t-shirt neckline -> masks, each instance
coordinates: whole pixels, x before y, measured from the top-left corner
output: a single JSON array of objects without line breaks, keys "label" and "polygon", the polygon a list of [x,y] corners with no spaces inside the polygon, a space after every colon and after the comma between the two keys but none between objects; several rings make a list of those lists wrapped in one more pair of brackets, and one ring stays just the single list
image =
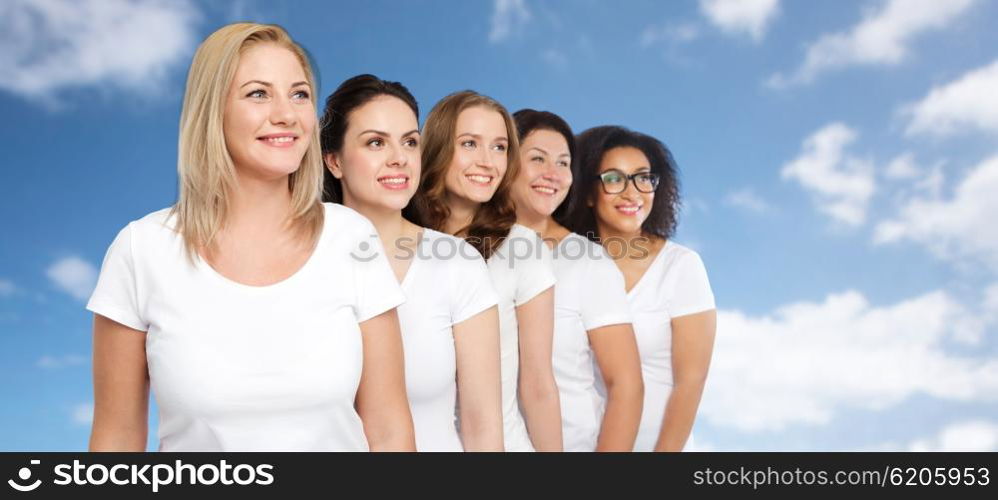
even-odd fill
[{"label": "t-shirt neckline", "polygon": [[672,240],[666,240],[665,244],[659,250],[652,262],[645,271],[638,279],[638,280],[631,289],[626,292],[629,297],[642,285],[646,278],[664,257],[663,256],[672,243]]},{"label": "t-shirt neckline", "polygon": [[413,260],[409,265],[402,279],[399,283],[400,288],[405,289],[406,284],[410,281],[410,277],[413,273],[414,267],[421,258],[419,257],[424,238],[428,239],[430,229],[425,227],[421,227],[413,256]]},{"label": "t-shirt neckline", "polygon": [[318,238],[307,260],[291,275],[277,282],[266,285],[250,285],[236,281],[225,276],[216,270],[200,255],[198,255],[197,264],[203,271],[215,280],[227,286],[256,293],[261,293],[283,288],[300,279],[299,277],[308,273],[309,269],[313,266],[313,262],[317,260],[323,243],[326,238],[328,225],[330,220],[328,207],[323,203],[323,224]]}]

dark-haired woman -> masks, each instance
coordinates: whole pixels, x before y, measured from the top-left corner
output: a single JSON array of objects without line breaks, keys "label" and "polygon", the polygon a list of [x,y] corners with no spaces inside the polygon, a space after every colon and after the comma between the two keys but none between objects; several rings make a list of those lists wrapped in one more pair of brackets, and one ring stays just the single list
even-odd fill
[{"label": "dark-haired woman", "polygon": [[[565,201],[573,181],[571,166],[575,148],[575,138],[566,122],[554,113],[525,109],[514,114],[521,143],[521,167],[512,189],[518,222],[538,232],[554,250],[555,294],[555,320],[553,350],[553,366],[559,390],[565,451],[631,451],[640,420],[643,397],[640,361],[631,321],[622,274],[600,245],[570,231],[556,221],[564,210]],[[603,383],[604,391],[597,389]]]},{"label": "dark-haired woman", "polygon": [[703,262],[697,252],[671,241],[676,225],[679,202],[679,189],[676,166],[670,151],[655,138],[620,127],[603,126],[590,129],[577,136],[576,184],[573,189],[565,218],[569,228],[599,241],[615,260],[623,274],[639,349],[645,389],[643,411],[635,447],[635,451],[680,451],[685,447],[694,423],[707,374],[715,335],[716,315],[714,299]]},{"label": "dark-haired woman", "polygon": [[[498,320],[495,294],[485,262],[475,249],[459,238],[414,224],[403,217],[402,211],[416,191],[421,175],[420,138],[417,103],[408,90],[397,82],[384,81],[372,75],[359,75],[344,82],[327,100],[320,133],[326,169],[324,188],[326,201],[340,202],[372,220],[407,300],[398,308],[404,351],[406,388],[413,418],[417,451],[503,451],[500,405]],[[460,432],[455,419],[455,406],[459,408]]]},{"label": "dark-haired woman", "polygon": [[554,277],[551,267],[550,251],[535,232],[516,223],[516,215],[509,191],[518,169],[519,152],[516,128],[506,109],[495,100],[470,91],[448,95],[434,106],[424,124],[422,157],[424,169],[422,184],[409,209],[427,227],[462,237],[474,246],[486,259],[499,304],[502,403],[505,451],[562,451],[560,406],[551,363],[553,323]]}]

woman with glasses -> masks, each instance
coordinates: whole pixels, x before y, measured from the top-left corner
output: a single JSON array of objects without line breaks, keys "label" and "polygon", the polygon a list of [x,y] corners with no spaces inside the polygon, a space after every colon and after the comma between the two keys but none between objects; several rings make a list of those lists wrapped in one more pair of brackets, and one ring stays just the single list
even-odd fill
[{"label": "woman with glasses", "polygon": [[569,229],[599,242],[615,260],[623,275],[639,350],[645,391],[642,415],[634,451],[680,451],[685,447],[690,436],[706,378],[713,347],[716,319],[714,299],[703,262],[696,252],[671,240],[676,227],[679,204],[679,185],[676,165],[669,150],[655,138],[617,126],[602,126],[587,130],[577,137],[578,151],[572,174],[578,179],[573,186],[564,220]]},{"label": "woman with glasses", "polygon": [[[566,199],[573,181],[571,166],[575,150],[574,134],[563,119],[551,112],[523,109],[514,114],[521,142],[520,171],[513,184],[511,192],[515,203],[518,223],[537,231],[553,249],[555,279],[555,314],[552,364],[559,391],[564,451],[632,451],[641,413],[643,397],[640,361],[625,293],[623,276],[601,246],[567,229],[557,221],[567,206]],[[606,397],[602,396],[597,386],[604,383]]]}]

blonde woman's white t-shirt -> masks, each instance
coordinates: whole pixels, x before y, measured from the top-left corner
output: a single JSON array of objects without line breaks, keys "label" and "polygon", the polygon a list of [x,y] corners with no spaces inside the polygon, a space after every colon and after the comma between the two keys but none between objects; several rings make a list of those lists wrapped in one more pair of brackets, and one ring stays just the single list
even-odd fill
[{"label": "blonde woman's white t-shirt", "polygon": [[519,340],[516,307],[526,303],[555,284],[555,278],[552,268],[551,251],[536,232],[522,225],[514,224],[507,237],[488,260],[487,265],[498,299],[500,326],[500,349],[501,387],[505,451],[534,451],[518,402],[519,350]]},{"label": "blonde woman's white t-shirt", "polygon": [[455,414],[457,402],[457,368],[453,325],[458,324],[496,305],[497,300],[485,262],[476,249],[462,239],[425,228],[402,282],[406,301],[398,310],[404,346],[406,385],[414,426],[417,451],[463,451]]},{"label": "blonde woman's white t-shirt", "polygon": [[653,451],[660,431],[667,404],[673,385],[671,342],[672,338],[671,319],[716,308],[714,298],[702,259],[696,252],[682,245],[667,241],[645,273],[627,294],[632,314],[634,330],[641,360],[644,385],[644,406],[634,451]]},{"label": "blonde woman's white t-shirt", "polygon": [[303,266],[287,279],[269,286],[249,286],[232,281],[215,272],[202,258],[192,265],[186,258],[182,237],[176,233],[167,208],[130,223],[120,231],[106,254],[97,285],[86,308],[126,326],[146,332],[146,355],[151,386],[159,408],[159,451],[366,451],[368,447],[361,420],[353,407],[363,364],[362,338],[358,324],[402,304],[404,296],[385,257],[373,225],[366,218],[341,205],[325,203],[323,228],[315,250]]},{"label": "blonde woman's white t-shirt", "polygon": [[557,283],[555,287],[555,314],[553,352],[553,368],[559,391],[561,410],[564,451],[595,451],[605,406],[605,397],[597,390],[598,370],[589,341],[588,331],[606,326],[631,322],[623,275],[601,245],[572,232],[560,241],[554,251],[554,270]]}]

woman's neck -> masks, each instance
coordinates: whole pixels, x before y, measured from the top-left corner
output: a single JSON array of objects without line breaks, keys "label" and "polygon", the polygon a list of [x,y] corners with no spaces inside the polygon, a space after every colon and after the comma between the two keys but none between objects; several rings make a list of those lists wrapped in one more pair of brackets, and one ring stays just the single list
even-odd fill
[{"label": "woman's neck", "polygon": [[291,213],[291,195],[287,175],[274,179],[263,179],[247,175],[240,175],[237,169],[236,186],[228,200],[228,211],[226,215],[226,229],[241,233],[250,232],[256,234],[271,234],[287,229]]},{"label": "woman's neck", "polygon": [[630,232],[622,232],[601,224],[597,223],[597,230],[600,241],[610,256],[614,259],[626,258],[634,260],[648,258],[649,243],[653,245],[661,238],[645,235],[641,230]]},{"label": "woman's neck", "polygon": [[546,236],[554,222],[551,216],[540,214],[532,210],[522,209],[518,209],[516,212],[517,223],[533,230],[542,236]]},{"label": "woman's neck", "polygon": [[343,204],[363,215],[371,221],[377,231],[383,247],[389,253],[393,252],[404,237],[411,237],[410,224],[403,218],[401,210],[391,209],[353,202],[352,200],[345,199]]},{"label": "woman's neck", "polygon": [[457,235],[467,229],[470,225],[475,215],[481,204],[457,197],[448,196],[446,203],[449,210],[450,214],[443,226],[443,232],[453,235]]},{"label": "woman's neck", "polygon": [[517,210],[517,223],[531,229],[540,235],[552,248],[571,232],[557,223],[551,215],[544,215],[536,212],[525,210]]}]

